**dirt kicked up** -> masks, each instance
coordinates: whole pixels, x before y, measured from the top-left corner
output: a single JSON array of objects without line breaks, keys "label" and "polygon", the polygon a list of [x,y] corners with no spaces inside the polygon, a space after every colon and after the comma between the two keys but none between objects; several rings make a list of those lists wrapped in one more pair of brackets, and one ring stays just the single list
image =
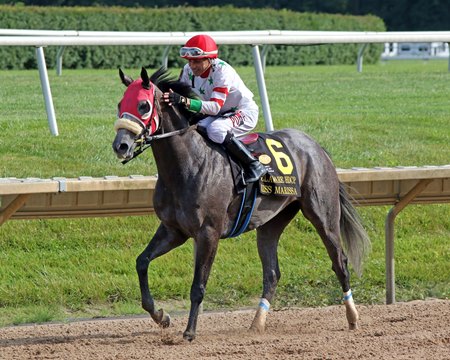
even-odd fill
[{"label": "dirt kicked up", "polygon": [[439,360],[450,359],[450,300],[429,300],[389,305],[357,306],[360,316],[360,330],[348,331],[344,305],[321,308],[301,308],[272,311],[268,314],[266,334],[258,335],[248,331],[255,311],[246,311],[211,313],[206,312],[199,316],[196,339],[190,344],[181,338],[187,322],[186,315],[173,317],[171,327],[162,330],[147,317],[106,320],[82,321],[61,324],[31,325],[0,328],[0,359],[174,359],[178,360],[187,359],[339,359],[428,359]]}]

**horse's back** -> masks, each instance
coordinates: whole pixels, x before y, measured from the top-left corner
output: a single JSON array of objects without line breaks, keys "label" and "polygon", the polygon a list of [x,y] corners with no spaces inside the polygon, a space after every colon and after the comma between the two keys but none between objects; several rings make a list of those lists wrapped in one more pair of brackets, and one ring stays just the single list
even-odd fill
[{"label": "horse's back", "polygon": [[334,181],[337,176],[335,168],[328,153],[320,144],[307,134],[297,129],[288,128],[267,133],[276,136],[282,140],[289,151],[293,159],[301,174],[302,182],[306,181],[316,173],[325,173],[329,177],[331,176]]},{"label": "horse's back", "polygon": [[292,151],[296,151],[300,150],[303,153],[307,154],[312,151],[320,151],[322,148],[312,137],[302,131],[296,129],[290,128],[278,130],[266,133],[268,134],[272,134],[282,139],[286,146]]},{"label": "horse's back", "polygon": [[339,207],[339,179],[334,165],[327,151],[310,136],[300,131],[293,129],[285,129],[275,133],[287,144],[295,163],[299,170],[301,181],[301,191],[299,199],[303,211],[308,208],[325,214],[328,209]]}]

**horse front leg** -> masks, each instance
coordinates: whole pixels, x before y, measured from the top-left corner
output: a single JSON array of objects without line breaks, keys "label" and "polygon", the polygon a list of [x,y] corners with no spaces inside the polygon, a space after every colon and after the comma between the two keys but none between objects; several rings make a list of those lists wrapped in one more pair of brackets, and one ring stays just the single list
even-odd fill
[{"label": "horse front leg", "polygon": [[200,307],[204,297],[206,289],[206,285],[209,277],[212,265],[214,261],[218,245],[219,238],[216,234],[215,236],[196,238],[196,251],[194,276],[191,288],[190,295],[191,306],[189,316],[188,323],[185,331],[183,334],[183,339],[190,341],[194,340],[196,336],[196,328]]},{"label": "horse front leg", "polygon": [[154,301],[149,289],[148,276],[148,268],[151,261],[186,242],[187,237],[175,229],[169,228],[162,224],[160,225],[150,242],[142,253],[136,258],[136,270],[138,274],[141,294],[142,304],[143,309],[147,311],[155,322],[162,327],[165,328],[170,325],[170,316],[161,309],[155,312]]}]

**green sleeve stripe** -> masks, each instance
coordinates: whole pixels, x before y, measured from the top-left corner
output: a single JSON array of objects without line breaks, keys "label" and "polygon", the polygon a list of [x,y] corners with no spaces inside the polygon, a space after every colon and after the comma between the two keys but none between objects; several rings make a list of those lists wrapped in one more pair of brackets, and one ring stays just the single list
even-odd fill
[{"label": "green sleeve stripe", "polygon": [[196,112],[200,112],[202,105],[202,104],[201,100],[194,99],[190,99],[190,105],[189,109],[192,111]]}]

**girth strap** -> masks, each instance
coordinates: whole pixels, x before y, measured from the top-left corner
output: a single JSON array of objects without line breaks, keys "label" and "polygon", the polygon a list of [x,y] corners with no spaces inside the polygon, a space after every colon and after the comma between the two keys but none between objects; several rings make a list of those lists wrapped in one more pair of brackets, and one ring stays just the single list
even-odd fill
[{"label": "girth strap", "polygon": [[236,237],[243,233],[247,228],[254,210],[255,205],[257,196],[258,182],[254,183],[250,183],[244,190],[242,194],[242,198],[240,208],[236,218],[235,223],[232,229],[229,234],[227,234],[226,238]]}]

